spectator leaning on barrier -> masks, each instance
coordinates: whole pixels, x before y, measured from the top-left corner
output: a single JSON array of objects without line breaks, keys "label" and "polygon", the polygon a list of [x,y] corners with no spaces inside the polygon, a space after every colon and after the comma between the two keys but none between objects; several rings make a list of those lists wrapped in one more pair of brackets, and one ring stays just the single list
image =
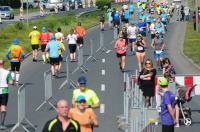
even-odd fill
[{"label": "spectator leaning on barrier", "polygon": [[161,77],[158,82],[159,86],[159,91],[161,91],[163,93],[161,105],[161,113],[160,113],[162,125],[162,132],[174,132],[174,125],[178,124],[177,123],[177,121],[175,115],[175,98],[174,94],[170,91],[169,92],[168,85],[168,80],[166,78],[162,77]]},{"label": "spectator leaning on barrier", "polygon": [[79,95],[81,96],[78,96],[76,100],[77,100],[77,107],[75,108],[71,108],[69,113],[69,117],[79,122],[81,130],[81,132],[91,132],[93,131],[93,127],[99,127],[98,122],[96,118],[96,114],[94,112],[92,108],[86,108],[86,100],[85,96]]},{"label": "spectator leaning on barrier", "polygon": [[51,120],[46,123],[44,127],[42,132],[81,132],[80,130],[80,126],[78,122],[74,120],[69,118],[68,113],[69,113],[68,102],[65,100],[60,100],[57,102],[56,109],[58,116]]},{"label": "spectator leaning on barrier", "polygon": [[25,55],[25,54],[21,46],[17,44],[19,44],[19,41],[16,37],[14,40],[13,38],[13,42],[12,46],[11,46],[6,54],[6,57],[10,60],[11,66],[11,75],[12,77],[15,81],[16,85],[18,85],[20,76],[20,72],[19,74],[21,62],[24,59]]},{"label": "spectator leaning on barrier", "polygon": [[4,124],[5,119],[6,115],[6,111],[8,99],[8,84],[13,84],[13,80],[11,74],[8,70],[4,69],[4,61],[2,60],[0,60],[0,105],[1,119],[0,130],[3,130],[7,128]]},{"label": "spectator leaning on barrier", "polygon": [[40,33],[41,32],[37,31],[37,27],[35,26],[33,26],[33,32],[32,30],[29,34],[29,38],[31,39],[32,50],[33,50],[32,54],[33,58],[33,62],[37,62],[37,55],[39,47],[39,37]]},{"label": "spectator leaning on barrier", "polygon": [[145,97],[145,105],[147,108],[152,105],[150,103],[150,98],[154,96],[155,80],[156,73],[156,69],[153,68],[153,64],[152,60],[148,59],[147,59],[145,63],[145,68],[143,68],[139,76],[140,87],[143,92],[143,96]]},{"label": "spectator leaning on barrier", "polygon": [[79,86],[79,88],[74,90],[73,92],[72,103],[72,107],[78,106],[77,105],[77,97],[81,95],[84,96],[85,96],[86,100],[86,105],[84,105],[88,108],[99,108],[100,105],[100,101],[98,97],[95,92],[95,91],[92,90],[86,87],[87,81],[85,76],[80,76],[78,80]]}]

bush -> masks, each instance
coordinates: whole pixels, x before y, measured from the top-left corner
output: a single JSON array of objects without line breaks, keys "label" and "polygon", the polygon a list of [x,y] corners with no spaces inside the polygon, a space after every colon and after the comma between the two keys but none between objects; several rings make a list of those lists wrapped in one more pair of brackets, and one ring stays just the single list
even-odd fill
[{"label": "bush", "polygon": [[101,9],[102,10],[106,8],[110,8],[111,6],[111,0],[97,0],[96,3],[96,7],[97,5],[98,9]]},{"label": "bush", "polygon": [[15,28],[19,30],[20,30],[24,29],[24,24],[22,22],[18,22],[15,24]]}]

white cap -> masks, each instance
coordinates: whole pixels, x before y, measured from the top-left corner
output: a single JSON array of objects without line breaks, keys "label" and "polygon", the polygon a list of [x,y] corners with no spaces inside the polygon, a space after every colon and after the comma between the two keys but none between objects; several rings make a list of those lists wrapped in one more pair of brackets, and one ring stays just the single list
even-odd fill
[{"label": "white cap", "polygon": [[33,29],[37,29],[37,26],[33,26]]}]

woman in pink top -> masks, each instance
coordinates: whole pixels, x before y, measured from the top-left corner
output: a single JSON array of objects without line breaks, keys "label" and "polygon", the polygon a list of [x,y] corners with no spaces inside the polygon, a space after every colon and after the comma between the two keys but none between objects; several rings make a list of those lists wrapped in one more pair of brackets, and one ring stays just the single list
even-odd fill
[{"label": "woman in pink top", "polygon": [[124,72],[125,67],[126,53],[127,50],[126,41],[127,40],[123,39],[123,35],[121,34],[120,33],[119,37],[116,42],[114,46],[115,50],[116,50],[116,54],[119,60],[119,65],[122,72]]}]

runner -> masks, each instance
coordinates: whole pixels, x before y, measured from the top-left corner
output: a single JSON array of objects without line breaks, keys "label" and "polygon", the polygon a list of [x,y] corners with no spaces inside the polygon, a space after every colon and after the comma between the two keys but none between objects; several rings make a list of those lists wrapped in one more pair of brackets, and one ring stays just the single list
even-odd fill
[{"label": "runner", "polygon": [[120,28],[119,30],[120,22],[120,15],[118,11],[116,11],[113,16],[113,25],[116,29],[117,27],[118,35],[120,31],[119,32]]},{"label": "runner", "polygon": [[8,128],[4,125],[4,123],[7,111],[7,107],[8,97],[9,96],[8,91],[8,84],[14,85],[12,84],[14,83],[12,78],[10,72],[4,68],[4,61],[2,60],[0,60],[0,110],[1,114],[0,112],[1,115],[0,130],[4,130]]},{"label": "runner", "polygon": [[163,9],[161,12],[161,16],[160,14],[161,18],[161,22],[163,23],[165,31],[167,31],[167,24],[168,16],[166,12],[165,13]]},{"label": "runner", "polygon": [[150,12],[150,11],[147,10],[147,12],[145,16],[145,19],[147,23],[147,29],[149,33],[150,31],[150,25],[152,21],[152,16]]},{"label": "runner", "polygon": [[50,35],[48,31],[47,33],[46,27],[42,27],[42,32],[40,33],[39,40],[41,41],[41,45],[42,57],[44,63],[50,62],[49,61],[49,54],[47,53],[45,53],[46,46],[50,39]]},{"label": "runner", "polygon": [[19,45],[17,44],[19,44],[19,40],[16,38],[14,39],[13,40],[13,45],[11,46],[6,54],[7,59],[9,59],[11,64],[11,75],[13,79],[14,81],[15,79],[15,84],[18,86],[19,83],[20,73],[19,74],[21,62],[24,59],[25,55],[25,54],[21,46]]},{"label": "runner", "polygon": [[77,100],[77,107],[75,108],[71,108],[69,112],[69,117],[79,122],[80,126],[81,132],[93,132],[93,127],[97,127],[99,126],[98,122],[96,118],[96,114],[94,112],[92,108],[87,108],[86,104],[86,100],[85,96],[79,95],[81,96],[78,96],[76,100]]},{"label": "runner", "polygon": [[64,43],[63,42],[64,36],[62,32],[61,33],[61,28],[58,28],[57,31],[59,31],[55,34],[56,40],[57,41],[60,43],[60,46],[58,51],[59,55],[59,61],[58,72],[59,72],[62,66],[63,57],[62,53],[64,53],[62,52],[66,50],[65,47]]},{"label": "runner", "polygon": [[128,28],[129,24],[130,13],[129,12],[128,8],[124,10],[124,20],[126,28]]},{"label": "runner", "polygon": [[153,21],[150,26],[151,39],[154,39],[155,38],[155,34],[156,30],[155,32],[156,28],[155,30],[156,19],[153,19]]},{"label": "runner", "polygon": [[70,60],[71,62],[75,62],[76,60],[76,54],[77,44],[76,46],[77,40],[77,36],[74,32],[74,29],[72,29],[71,28],[70,33],[67,37],[67,42],[69,46],[70,56]]},{"label": "runner", "polygon": [[143,20],[140,18],[137,26],[138,26],[138,33],[142,35],[144,38],[145,40],[146,36],[146,26],[147,26],[145,21],[141,21]]},{"label": "runner", "polygon": [[133,17],[135,9],[135,8],[134,4],[130,4],[129,7],[129,11],[132,16]]},{"label": "runner", "polygon": [[78,37],[77,38],[77,43],[79,48],[83,46],[84,42],[83,36],[84,37],[86,33],[85,29],[82,25],[81,22],[78,22],[78,24],[76,28],[75,27],[75,32],[76,32]]},{"label": "runner", "polygon": [[135,45],[137,38],[136,40],[136,35],[138,30],[136,26],[135,27],[135,23],[136,22],[132,21],[130,26],[129,26],[127,30],[129,38],[129,42],[131,45],[131,54],[134,54],[135,52],[134,47],[135,49]]},{"label": "runner", "polygon": [[159,32],[156,32],[155,38],[152,40],[151,46],[154,50],[154,56],[156,60],[158,69],[161,70],[163,67],[162,63],[164,54],[165,54],[164,51],[166,45],[164,40],[159,34]]},{"label": "runner", "polygon": [[141,34],[140,33],[137,37],[137,41],[135,46],[136,50],[136,55],[138,63],[139,71],[140,73],[143,68],[143,64],[145,56],[145,48],[147,47],[146,44],[146,43]]},{"label": "runner", "polygon": [[124,40],[125,38],[126,44],[127,46],[128,44],[128,34],[126,26],[125,26],[121,29],[123,30],[119,33],[122,34],[123,38]]},{"label": "runner", "polygon": [[112,25],[113,19],[112,14],[112,10],[109,8],[107,12],[108,21],[109,25],[109,28],[112,29]]},{"label": "runner", "polygon": [[64,38],[64,33],[63,35],[62,30],[59,26],[57,29],[57,33],[55,33],[56,41],[63,42]]},{"label": "runner", "polygon": [[126,41],[127,40],[123,39],[123,35],[121,34],[120,34],[118,39],[115,44],[114,47],[116,51],[117,58],[119,59],[119,66],[121,71],[124,72],[125,70],[126,56],[127,46],[126,45]]},{"label": "runner", "polygon": [[163,38],[165,34],[165,30],[164,25],[160,20],[160,16],[157,20],[156,25],[155,23],[155,28],[156,32],[159,32],[161,38]]},{"label": "runner", "polygon": [[100,27],[101,31],[104,31],[104,27],[105,19],[104,11],[102,10],[100,13],[99,19],[100,23]]},{"label": "runner", "polygon": [[68,103],[66,100],[59,100],[57,103],[56,107],[56,111],[58,115],[53,119],[47,122],[44,127],[42,131],[43,132],[81,132],[80,128],[80,124],[76,121],[72,119],[70,119],[70,117],[68,115],[69,112]]},{"label": "runner", "polygon": [[33,62],[37,62],[37,57],[39,46],[39,37],[40,33],[41,32],[37,31],[37,27],[35,26],[33,26],[33,31],[30,32],[29,37],[31,39],[32,51],[33,49],[32,54],[33,58]]},{"label": "runner", "polygon": [[77,100],[78,96],[82,95],[83,96],[86,98],[86,107],[95,109],[100,107],[100,101],[98,97],[95,92],[94,90],[93,92],[93,90],[86,87],[87,81],[86,77],[82,76],[81,75],[78,79],[79,87],[80,88],[78,88],[73,91],[72,102],[72,106],[73,108],[77,106]]},{"label": "runner", "polygon": [[56,39],[54,35],[51,37],[51,41],[49,41],[46,47],[46,50],[44,51],[49,52],[50,62],[51,66],[51,70],[53,78],[57,77],[56,76],[57,71],[58,72],[59,59],[59,55],[58,51],[60,47],[60,43],[54,40]]}]

